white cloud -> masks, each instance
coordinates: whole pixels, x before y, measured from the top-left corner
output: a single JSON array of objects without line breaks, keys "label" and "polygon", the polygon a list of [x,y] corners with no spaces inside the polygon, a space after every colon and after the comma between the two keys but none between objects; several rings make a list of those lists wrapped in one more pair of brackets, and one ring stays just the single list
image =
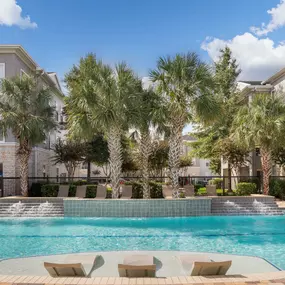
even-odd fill
[{"label": "white cloud", "polygon": [[32,22],[29,16],[22,16],[22,8],[17,4],[16,0],[0,0],[0,25],[13,26],[13,25],[18,26],[23,29],[30,28],[36,28],[37,24],[34,22]]},{"label": "white cloud", "polygon": [[261,27],[251,27],[251,31],[257,35],[260,36],[266,35],[271,32],[281,27],[285,26],[285,0],[280,0],[280,3],[275,7],[270,10],[267,11],[267,13],[271,15],[271,19],[268,24],[262,23]]},{"label": "white cloud", "polygon": [[232,50],[233,55],[237,60],[242,70],[240,77],[240,79],[247,80],[263,80],[285,67],[285,42],[274,45],[274,41],[268,38],[259,39],[249,32],[236,36],[230,40],[223,40],[216,38],[207,38],[201,46],[209,55],[214,61],[217,60],[221,49],[227,46]]}]

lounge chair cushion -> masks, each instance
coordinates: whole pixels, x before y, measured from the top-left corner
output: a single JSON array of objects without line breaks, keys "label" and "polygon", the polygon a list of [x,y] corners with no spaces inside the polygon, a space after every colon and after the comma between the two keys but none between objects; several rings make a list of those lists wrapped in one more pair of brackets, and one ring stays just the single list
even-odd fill
[{"label": "lounge chair cushion", "polygon": [[81,263],[69,264],[64,264],[50,263],[46,262],[45,261],[44,266],[49,273],[51,277],[68,277],[72,276],[79,277],[86,277],[86,273]]},{"label": "lounge chair cushion", "polygon": [[130,255],[125,257],[123,264],[118,264],[118,268],[120,277],[155,277],[156,266],[154,263],[154,257],[150,255]]}]

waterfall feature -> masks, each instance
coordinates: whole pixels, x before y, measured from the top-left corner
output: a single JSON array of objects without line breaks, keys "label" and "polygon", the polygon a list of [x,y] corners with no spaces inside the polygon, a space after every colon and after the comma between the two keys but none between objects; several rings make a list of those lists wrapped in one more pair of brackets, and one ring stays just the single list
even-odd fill
[{"label": "waterfall feature", "polygon": [[53,199],[49,198],[45,199],[38,199],[28,198],[17,200],[19,199],[12,199],[6,198],[0,201],[0,217],[54,217],[63,216],[63,199]]}]

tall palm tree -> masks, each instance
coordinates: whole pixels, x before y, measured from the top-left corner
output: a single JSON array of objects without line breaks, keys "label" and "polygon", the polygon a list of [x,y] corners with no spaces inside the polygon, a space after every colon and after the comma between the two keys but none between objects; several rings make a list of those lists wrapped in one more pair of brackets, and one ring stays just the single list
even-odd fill
[{"label": "tall palm tree", "polygon": [[94,54],[90,54],[85,58],[81,59],[79,66],[75,66],[66,77],[67,85],[70,91],[70,96],[67,102],[68,125],[72,134],[86,137],[88,134],[93,136],[95,132],[101,131],[106,135],[109,153],[110,176],[113,193],[113,198],[118,198],[120,185],[119,180],[121,175],[123,159],[122,158],[122,150],[121,137],[124,131],[128,130],[129,120],[134,109],[134,100],[136,91],[139,86],[139,81],[130,68],[124,63],[117,64],[114,69],[97,59]]},{"label": "tall palm tree", "polygon": [[137,99],[137,106],[135,118],[133,117],[134,125],[138,130],[138,138],[140,153],[140,162],[139,164],[142,175],[143,197],[145,199],[150,199],[149,178],[149,158],[152,153],[152,142],[151,129],[153,131],[161,126],[163,122],[161,114],[161,102],[160,97],[154,92],[150,89],[147,90],[143,90],[138,94]]},{"label": "tall palm tree", "polygon": [[150,79],[154,82],[157,91],[161,96],[167,111],[167,123],[170,129],[169,144],[169,159],[170,177],[172,182],[173,192],[173,198],[179,198],[179,168],[182,144],[182,131],[185,125],[197,116],[204,119],[213,115],[214,105],[211,99],[212,89],[212,75],[209,66],[200,60],[197,54],[193,53],[179,54],[173,57],[159,58],[156,70],[150,71]]},{"label": "tall palm tree", "polygon": [[54,119],[54,107],[50,107],[51,93],[49,89],[42,88],[38,83],[37,79],[25,76],[21,78],[19,76],[12,79],[4,79],[1,83],[0,110],[1,119],[0,122],[0,126],[6,133],[9,128],[18,141],[17,154],[19,160],[20,170],[20,179],[22,195],[26,196],[28,189],[28,162],[32,151],[32,147],[37,144],[42,143],[45,139],[48,132],[56,127],[56,123]]},{"label": "tall palm tree", "polygon": [[260,147],[261,160],[263,175],[263,193],[267,195],[269,191],[269,180],[271,173],[271,158],[272,150],[276,148],[284,139],[279,139],[284,135],[285,112],[285,107],[284,102],[279,95],[259,93],[261,94],[255,94],[251,103],[241,108],[234,120],[233,125],[233,138],[237,139],[238,142],[251,148]]}]

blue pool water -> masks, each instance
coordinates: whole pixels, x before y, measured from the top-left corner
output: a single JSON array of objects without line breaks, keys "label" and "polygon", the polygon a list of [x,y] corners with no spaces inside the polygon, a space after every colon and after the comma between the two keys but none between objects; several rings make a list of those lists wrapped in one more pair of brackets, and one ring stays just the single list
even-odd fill
[{"label": "blue pool water", "polygon": [[252,255],[265,258],[285,270],[285,216],[265,217],[255,216],[257,217],[208,217],[174,218],[147,218],[143,219],[117,218],[69,218],[15,219],[0,219],[0,258],[8,258],[41,255],[95,251],[134,250],[171,250],[213,252],[243,255]]}]

